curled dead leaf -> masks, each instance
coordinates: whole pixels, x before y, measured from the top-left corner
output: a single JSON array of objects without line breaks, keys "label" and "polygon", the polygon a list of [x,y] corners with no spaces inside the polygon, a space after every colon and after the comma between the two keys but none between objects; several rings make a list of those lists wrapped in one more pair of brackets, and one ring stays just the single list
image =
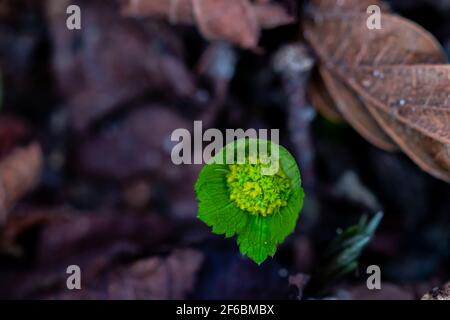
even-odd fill
[{"label": "curled dead leaf", "polygon": [[200,31],[207,39],[216,40],[225,38],[245,48],[249,48],[256,47],[260,32],[258,22],[255,14],[249,2],[245,0],[193,0],[193,9]]},{"label": "curled dead leaf", "polygon": [[[309,95],[312,101],[323,114],[335,120],[339,114],[367,140],[378,147],[388,151],[400,149],[425,171],[440,179],[450,182],[450,66],[446,65],[447,60],[444,50],[432,35],[414,23],[391,13],[382,1],[330,0],[313,0],[309,11],[310,17],[304,25],[305,36],[320,59],[319,73],[311,86]],[[367,28],[367,6],[376,4],[383,8],[382,20],[382,28],[371,30]],[[320,91],[326,88],[327,94],[320,99]]]},{"label": "curled dead leaf", "polygon": [[226,40],[236,44],[244,48],[255,48],[258,42],[261,28],[273,28],[282,25],[294,23],[294,18],[285,12],[283,8],[277,4],[266,2],[268,1],[254,3],[248,0],[127,0],[122,9],[122,14],[126,16],[142,17],[147,16],[164,18],[173,24],[197,25],[197,26],[204,37],[210,40]]},{"label": "curled dead leaf", "polygon": [[284,25],[290,24],[295,22],[295,18],[287,14],[284,8],[280,7],[279,5],[268,2],[264,3],[257,3],[253,5],[256,17],[262,28],[274,28],[279,26]]}]

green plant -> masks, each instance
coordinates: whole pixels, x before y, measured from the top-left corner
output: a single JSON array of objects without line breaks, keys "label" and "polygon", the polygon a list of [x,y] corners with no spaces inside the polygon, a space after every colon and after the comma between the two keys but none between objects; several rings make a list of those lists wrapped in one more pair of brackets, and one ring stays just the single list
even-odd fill
[{"label": "green plant", "polygon": [[[284,148],[267,140],[241,139],[227,145],[213,158],[204,166],[195,185],[195,189],[199,203],[198,218],[210,226],[215,234],[224,234],[227,238],[236,235],[240,251],[259,264],[275,254],[278,245],[283,242],[288,235],[294,231],[299,214],[303,205],[304,193],[301,187],[301,178],[297,164],[291,154]],[[235,160],[234,156],[244,149],[246,156],[240,163],[227,164],[230,156]],[[271,174],[263,174],[263,169],[269,169],[268,158],[276,161],[276,170]],[[251,151],[249,147],[252,142],[258,146],[256,157]],[[279,152],[275,160],[273,158],[275,147]],[[267,154],[263,154],[260,150],[268,150]]]},{"label": "green plant", "polygon": [[332,283],[338,280],[356,270],[358,266],[358,260],[362,252],[374,235],[383,217],[383,213],[379,212],[370,219],[366,215],[362,216],[358,223],[338,232],[338,234],[329,245],[324,254],[318,267],[313,275],[307,289],[310,294],[320,292]]}]

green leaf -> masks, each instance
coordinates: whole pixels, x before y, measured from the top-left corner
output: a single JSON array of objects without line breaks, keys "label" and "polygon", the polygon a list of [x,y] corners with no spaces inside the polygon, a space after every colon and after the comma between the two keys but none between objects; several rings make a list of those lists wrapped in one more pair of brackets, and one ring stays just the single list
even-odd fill
[{"label": "green leaf", "polygon": [[226,176],[228,170],[226,165],[211,164],[205,166],[202,170],[197,181],[195,188],[198,200],[200,204],[198,212],[198,217],[209,226],[213,228],[213,232],[217,234],[225,234],[226,237],[231,237],[244,228],[247,223],[248,216],[237,208],[229,201],[226,180]]},{"label": "green leaf", "polygon": [[[230,187],[227,182],[227,178],[231,173],[229,164],[217,164],[218,160],[226,161],[228,153],[244,149],[248,151],[248,143],[257,141],[252,139],[241,139],[227,145],[202,169],[195,185],[195,189],[199,203],[198,218],[212,228],[213,233],[222,234],[228,237],[236,235],[240,251],[259,264],[275,254],[278,245],[283,242],[288,235],[294,231],[298,217],[302,207],[304,198],[299,169],[294,159],[286,149],[277,145],[279,149],[280,168],[277,174],[282,174],[283,179],[288,179],[290,187],[289,197],[287,204],[266,215],[258,214],[244,210],[234,201],[230,199]],[[257,140],[258,145],[265,143],[269,145],[270,152],[275,144],[265,140]],[[250,182],[259,181],[248,178]]]}]

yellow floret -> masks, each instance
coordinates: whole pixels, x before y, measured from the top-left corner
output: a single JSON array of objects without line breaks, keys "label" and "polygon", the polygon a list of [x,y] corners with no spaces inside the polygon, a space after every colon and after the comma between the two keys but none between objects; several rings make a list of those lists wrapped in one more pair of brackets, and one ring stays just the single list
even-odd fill
[{"label": "yellow floret", "polygon": [[227,176],[227,183],[229,191],[229,198],[241,209],[253,215],[259,215],[266,216],[278,212],[280,208],[286,206],[291,193],[291,188],[289,179],[281,169],[276,175],[264,175],[260,173],[263,166],[259,161],[254,164],[250,163],[247,158],[246,164],[237,164],[229,165],[229,172]]}]

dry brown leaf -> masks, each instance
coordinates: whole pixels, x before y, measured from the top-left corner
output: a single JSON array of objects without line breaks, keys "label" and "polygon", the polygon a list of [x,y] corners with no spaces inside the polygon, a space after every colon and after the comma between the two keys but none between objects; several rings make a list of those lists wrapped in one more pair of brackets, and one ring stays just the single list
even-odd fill
[{"label": "dry brown leaf", "polygon": [[294,22],[294,18],[286,13],[284,9],[277,4],[265,2],[252,3],[248,0],[127,0],[121,12],[126,16],[143,17],[148,16],[164,18],[175,24],[196,24],[203,36],[210,40],[226,40],[236,44],[244,48],[255,48],[258,42],[261,28],[273,28],[282,25],[289,24]]},{"label": "dry brown leaf", "polygon": [[12,154],[8,156],[0,162],[0,225],[4,223],[8,213],[19,199],[27,193],[35,184],[40,176],[43,163],[42,152],[40,147],[36,142],[30,146],[18,149],[12,152]]},{"label": "dry brown leaf", "polygon": [[[310,14],[312,18],[305,23],[305,35],[320,59],[320,79],[315,83],[323,82],[339,113],[365,138],[378,147],[390,151],[400,148],[425,171],[442,180],[450,181],[450,67],[446,65],[446,56],[442,48],[433,36],[417,25],[391,13],[381,1],[333,0],[312,0]],[[383,8],[382,17],[382,29],[369,30],[366,24],[368,16],[366,12],[367,6],[377,4]],[[329,102],[325,107],[323,101],[318,106],[318,110],[325,110],[324,115],[332,114]]]},{"label": "dry brown leaf", "polygon": [[376,71],[372,68],[358,68],[352,72],[355,78],[350,84],[364,96],[365,101],[370,102],[380,110],[391,114],[402,123],[416,130],[429,137],[445,143],[450,143],[450,66],[442,65],[425,65],[403,66],[397,65],[395,66],[376,68],[384,75],[384,79],[378,84],[365,88],[361,83]]},{"label": "dry brown leaf", "polygon": [[268,29],[278,27],[278,26],[290,24],[295,22],[295,18],[287,14],[283,8],[276,4],[267,2],[263,3],[255,4],[253,7],[258,21],[261,26]]},{"label": "dry brown leaf", "polygon": [[197,21],[198,27],[203,35],[208,39],[215,40],[226,39],[245,48],[251,48],[256,47],[259,37],[260,28],[254,11],[249,2],[245,0],[193,0],[194,15]]},{"label": "dry brown leaf", "polygon": [[420,134],[418,134],[408,127],[397,122],[396,120],[385,113],[374,108],[368,108],[372,110],[372,114],[376,120],[380,123],[384,130],[388,133],[407,155],[417,163],[422,169],[443,180],[450,181],[450,146],[444,144]]}]

